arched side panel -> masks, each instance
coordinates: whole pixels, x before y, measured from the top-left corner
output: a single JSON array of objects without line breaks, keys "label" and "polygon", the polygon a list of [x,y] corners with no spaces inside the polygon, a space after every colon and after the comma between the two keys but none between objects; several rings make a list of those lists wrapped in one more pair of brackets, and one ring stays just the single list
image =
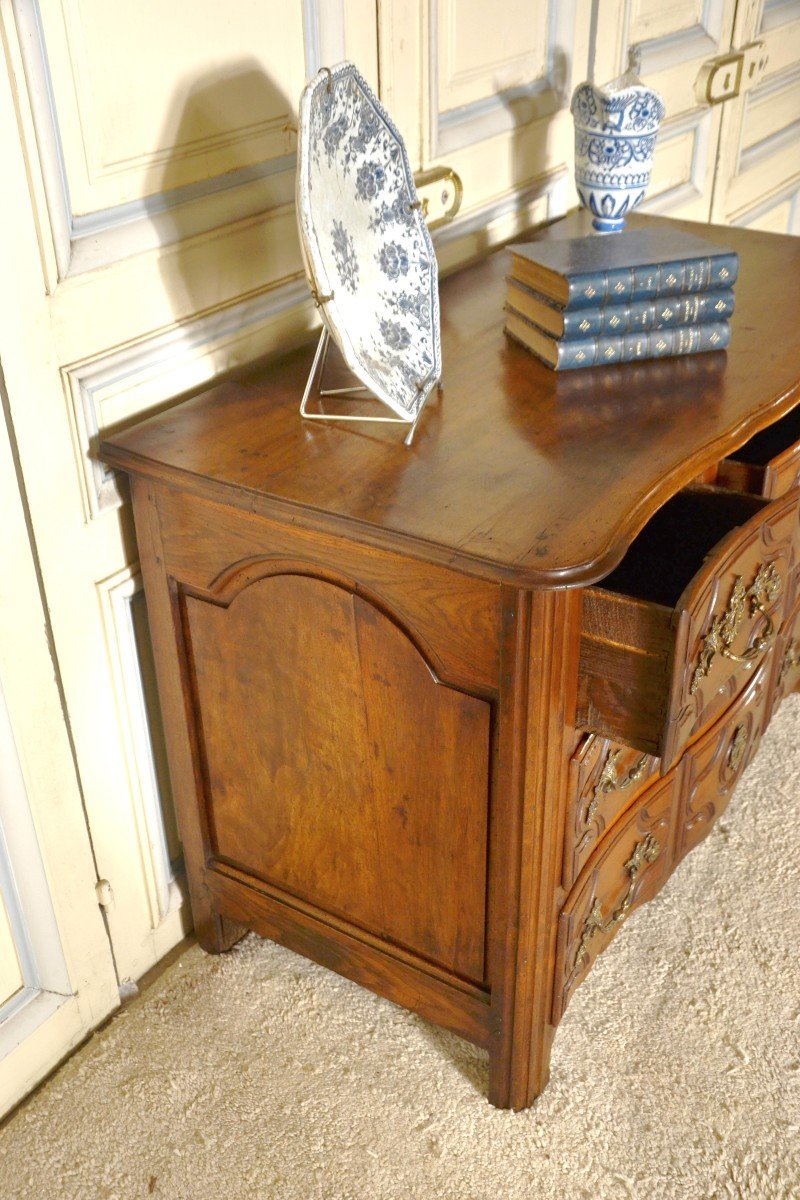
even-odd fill
[{"label": "arched side panel", "polygon": [[306,576],[278,575],[252,582],[225,608],[186,594],[182,600],[187,648],[195,690],[199,742],[206,774],[206,797],[213,853],[240,869],[471,980],[483,981],[491,705],[439,683],[412,642],[389,618],[359,596],[329,582]]},{"label": "arched side panel", "polygon": [[164,488],[157,492],[166,573],[199,598],[228,605],[240,591],[264,575],[299,573],[316,575],[358,593],[391,615],[416,641],[442,681],[462,690],[492,699],[498,694],[501,612],[500,585],[394,552],[361,545],[351,538],[308,529]]},{"label": "arched side panel", "polygon": [[[247,588],[258,581],[275,576],[296,576],[309,577],[324,582],[360,597],[367,604],[387,614],[415,646],[438,680],[456,689],[472,693],[473,689],[461,679],[452,677],[447,656],[443,657],[431,640],[430,631],[409,627],[408,615],[394,610],[387,599],[373,588],[337,570],[303,559],[278,558],[262,556],[233,564],[214,580],[209,588],[202,589],[184,583],[180,585],[184,595],[227,607]],[[481,693],[490,689],[481,687]]]}]

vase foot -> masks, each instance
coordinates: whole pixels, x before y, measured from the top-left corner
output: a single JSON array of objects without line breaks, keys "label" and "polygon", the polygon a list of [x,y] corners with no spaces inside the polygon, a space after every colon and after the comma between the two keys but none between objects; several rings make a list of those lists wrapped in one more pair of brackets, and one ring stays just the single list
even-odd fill
[{"label": "vase foot", "polygon": [[592,221],[593,228],[599,232],[604,234],[621,232],[624,228],[625,223],[624,219],[606,218],[595,216]]}]

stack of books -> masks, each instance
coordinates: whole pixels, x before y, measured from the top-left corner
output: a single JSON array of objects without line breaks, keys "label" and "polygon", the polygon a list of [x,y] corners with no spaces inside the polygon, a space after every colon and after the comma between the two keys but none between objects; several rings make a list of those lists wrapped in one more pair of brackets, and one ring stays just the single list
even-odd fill
[{"label": "stack of books", "polygon": [[557,371],[725,349],[730,339],[730,318],[734,309],[733,287],[738,273],[738,256],[714,243],[678,229],[656,227],[604,236],[598,235],[511,245],[512,263],[507,283],[506,332]]}]

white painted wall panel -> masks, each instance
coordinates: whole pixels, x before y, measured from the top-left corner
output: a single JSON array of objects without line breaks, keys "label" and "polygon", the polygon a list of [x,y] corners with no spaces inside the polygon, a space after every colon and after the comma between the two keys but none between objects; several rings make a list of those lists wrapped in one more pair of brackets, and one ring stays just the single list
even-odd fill
[{"label": "white painted wall panel", "polygon": [[500,20],[487,19],[487,9],[483,0],[438,0],[435,29],[438,48],[438,103],[440,112],[480,100],[512,87],[526,86],[546,73],[547,58],[549,3],[532,3],[528,0],[505,0]]},{"label": "white painted wall panel", "polygon": [[134,10],[122,0],[38,0],[73,215],[85,215],[282,157],[293,149],[293,136],[287,131],[305,76],[303,5],[296,0],[230,0],[224,5],[206,0],[138,0]]},{"label": "white painted wall panel", "polygon": [[630,11],[629,39],[632,44],[673,35],[678,32],[690,29],[701,24],[706,6],[703,0],[675,0],[667,5],[661,0],[633,0]]},{"label": "white painted wall panel", "polygon": [[[723,105],[721,139],[712,213],[715,220],[786,232],[797,232],[796,201],[800,194],[800,0],[783,0],[779,3],[758,1],[738,8],[734,44],[741,47],[755,40],[762,42],[768,58],[767,69],[758,86]],[[780,225],[781,213],[787,224]]]}]

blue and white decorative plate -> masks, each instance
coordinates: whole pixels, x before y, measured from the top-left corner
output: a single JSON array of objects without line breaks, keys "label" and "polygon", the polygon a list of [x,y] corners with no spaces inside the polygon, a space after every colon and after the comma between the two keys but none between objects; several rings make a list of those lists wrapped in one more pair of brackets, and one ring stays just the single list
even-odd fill
[{"label": "blue and white decorative plate", "polygon": [[319,72],[305,88],[300,101],[297,198],[298,221],[307,275],[326,324],[348,366],[374,394],[401,417],[411,423],[442,375],[437,263],[427,226],[420,208],[403,140],[380,102],[352,63],[345,62]]}]

